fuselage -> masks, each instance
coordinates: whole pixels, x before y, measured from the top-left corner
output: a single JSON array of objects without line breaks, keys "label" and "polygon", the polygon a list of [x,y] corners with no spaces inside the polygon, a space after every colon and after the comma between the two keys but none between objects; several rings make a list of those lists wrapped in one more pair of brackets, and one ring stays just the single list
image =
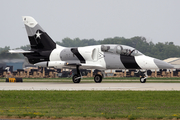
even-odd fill
[{"label": "fuselage", "polygon": [[[36,63],[36,65],[42,64],[42,67],[44,63],[46,67],[48,65],[50,66],[48,67],[54,66],[57,68],[73,68],[75,64],[80,64],[80,68],[91,69],[169,69],[173,67],[169,64],[165,62],[145,55],[133,48],[128,46],[115,44],[107,44],[105,45],[100,45],[88,46],[84,47],[70,48],[62,47],[57,45],[56,49],[52,50],[52,51],[49,56],[49,61],[48,63],[40,62]],[[60,64],[62,65],[57,65]]]}]

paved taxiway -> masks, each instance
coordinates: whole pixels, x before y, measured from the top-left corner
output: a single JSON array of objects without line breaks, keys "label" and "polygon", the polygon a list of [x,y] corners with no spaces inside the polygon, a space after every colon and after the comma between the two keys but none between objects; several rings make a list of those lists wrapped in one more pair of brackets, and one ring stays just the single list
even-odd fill
[{"label": "paved taxiway", "polygon": [[62,83],[56,82],[58,83],[52,82],[29,82],[25,83],[0,83],[0,90],[169,90],[180,90],[180,83],[81,83],[77,84],[71,83]]}]

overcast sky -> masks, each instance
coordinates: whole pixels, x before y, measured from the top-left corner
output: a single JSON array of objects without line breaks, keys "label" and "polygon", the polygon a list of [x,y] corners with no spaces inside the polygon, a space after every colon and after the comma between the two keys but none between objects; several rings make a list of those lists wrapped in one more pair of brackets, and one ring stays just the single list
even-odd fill
[{"label": "overcast sky", "polygon": [[27,36],[21,16],[30,16],[34,17],[41,26],[51,37],[55,41],[61,41],[63,38],[68,37],[72,39],[76,38],[85,39],[89,39],[93,38],[97,40],[102,40],[106,38],[119,36],[120,37],[130,38],[136,36],[142,36],[146,37],[148,41],[151,41],[155,43],[160,42],[173,42],[177,45],[180,45],[180,0],[0,0],[0,13],[1,17],[0,22],[0,30],[1,38],[0,47],[10,46],[11,49],[14,48],[29,44]]}]

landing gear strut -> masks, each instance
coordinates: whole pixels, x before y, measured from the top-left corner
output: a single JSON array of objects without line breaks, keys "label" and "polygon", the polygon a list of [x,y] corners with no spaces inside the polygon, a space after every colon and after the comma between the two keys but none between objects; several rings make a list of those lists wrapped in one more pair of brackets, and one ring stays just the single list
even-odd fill
[{"label": "landing gear strut", "polygon": [[141,83],[145,83],[146,82],[146,78],[148,78],[147,71],[143,72],[139,71],[139,73],[141,77],[140,76],[140,81]]},{"label": "landing gear strut", "polygon": [[81,79],[81,74],[80,73],[79,66],[76,66],[76,68],[77,74],[73,75],[72,79],[74,83],[80,83]]}]

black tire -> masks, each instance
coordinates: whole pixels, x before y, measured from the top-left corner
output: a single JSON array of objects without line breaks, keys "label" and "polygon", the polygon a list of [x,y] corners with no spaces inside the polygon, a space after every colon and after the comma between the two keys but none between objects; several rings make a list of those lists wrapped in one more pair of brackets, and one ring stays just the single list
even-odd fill
[{"label": "black tire", "polygon": [[97,83],[101,83],[102,81],[102,76],[98,74],[96,76],[95,74],[94,81]]},{"label": "black tire", "polygon": [[146,81],[147,80],[143,78],[145,77],[141,77],[140,80],[141,83],[145,83]]},{"label": "black tire", "polygon": [[[80,77],[80,75],[76,74],[72,77],[73,82],[76,83],[80,83],[81,80],[82,79],[77,77]],[[78,78],[79,79],[75,79],[77,78]]]}]

